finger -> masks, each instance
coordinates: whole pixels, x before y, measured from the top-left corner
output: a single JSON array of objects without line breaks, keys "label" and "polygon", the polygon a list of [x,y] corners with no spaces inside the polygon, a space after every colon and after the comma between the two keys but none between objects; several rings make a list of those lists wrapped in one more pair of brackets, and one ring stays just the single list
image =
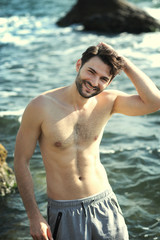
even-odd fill
[{"label": "finger", "polygon": [[31,235],[33,239],[34,240],[38,240],[39,238],[35,235]]},{"label": "finger", "polygon": [[97,47],[101,46],[102,44],[102,42],[99,42],[97,45]]},{"label": "finger", "polygon": [[114,50],[113,49],[110,45],[109,45],[105,43],[101,42],[97,45],[97,47],[101,47],[102,46],[108,49]]},{"label": "finger", "polygon": [[37,236],[33,236],[31,237],[35,240],[40,240],[42,239]]},{"label": "finger", "polygon": [[37,240],[49,240],[47,236],[43,234],[43,236]]},{"label": "finger", "polygon": [[47,231],[47,235],[49,240],[53,240],[52,234],[50,228],[48,228]]}]

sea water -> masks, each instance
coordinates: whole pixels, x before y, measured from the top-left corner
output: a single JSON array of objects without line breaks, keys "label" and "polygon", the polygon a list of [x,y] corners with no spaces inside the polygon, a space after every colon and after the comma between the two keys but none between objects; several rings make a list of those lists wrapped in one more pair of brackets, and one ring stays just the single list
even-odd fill
[{"label": "sea water", "polygon": [[[76,61],[81,57],[81,53],[90,45],[95,45],[99,42],[103,41],[112,45],[117,51],[129,58],[153,80],[156,85],[160,88],[160,32],[150,33],[144,33],[137,35],[125,33],[117,35],[108,35],[103,33],[89,32],[82,31],[84,26],[79,25],[75,25],[65,28],[61,28],[56,25],[56,21],[67,12],[76,1],[74,0],[45,0],[41,1],[37,0],[22,1],[18,0],[1,0],[0,5],[0,142],[5,146],[8,151],[7,163],[13,168],[13,159],[16,134],[19,127],[22,114],[26,106],[32,98],[47,90],[58,87],[71,84],[74,80],[76,76],[75,65]],[[145,239],[154,240],[160,239],[160,142],[160,111],[152,114],[136,117],[129,117],[117,114],[113,116],[105,128],[100,150],[101,160],[107,172],[111,185],[117,196],[125,217],[131,239],[141,240]],[[29,223],[20,197],[18,192],[12,194],[0,199],[0,240],[27,240],[31,239],[29,232]],[[40,209],[43,215],[46,216],[46,207],[47,203],[45,173],[40,153],[39,148],[37,147],[31,161],[31,171],[34,181],[36,198]],[[149,1],[145,0],[135,0],[131,2],[145,10],[158,20],[160,17],[160,0]],[[116,89],[129,93],[134,94],[135,90],[129,79],[123,74],[115,78],[109,88]]]}]

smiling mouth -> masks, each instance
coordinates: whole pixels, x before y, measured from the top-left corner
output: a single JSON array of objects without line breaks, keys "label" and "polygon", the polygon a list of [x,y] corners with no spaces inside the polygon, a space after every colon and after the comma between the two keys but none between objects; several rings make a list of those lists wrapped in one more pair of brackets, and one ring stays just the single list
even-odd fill
[{"label": "smiling mouth", "polygon": [[94,91],[98,89],[97,88],[92,86],[89,82],[85,81],[84,83],[86,88],[90,91]]}]

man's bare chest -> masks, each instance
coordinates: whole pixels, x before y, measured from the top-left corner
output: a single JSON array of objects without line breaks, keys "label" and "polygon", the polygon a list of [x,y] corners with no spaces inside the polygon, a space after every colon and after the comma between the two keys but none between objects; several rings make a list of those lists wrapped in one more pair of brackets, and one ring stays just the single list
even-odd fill
[{"label": "man's bare chest", "polygon": [[98,139],[106,122],[106,116],[103,115],[105,114],[99,114],[95,111],[91,112],[93,113],[87,114],[82,114],[80,115],[75,112],[73,112],[69,114],[59,114],[59,113],[52,115],[48,116],[44,121],[42,128],[42,136],[43,140],[48,142],[48,144],[55,146],[53,147],[62,148],[66,148],[76,144],[77,145],[88,144]]}]

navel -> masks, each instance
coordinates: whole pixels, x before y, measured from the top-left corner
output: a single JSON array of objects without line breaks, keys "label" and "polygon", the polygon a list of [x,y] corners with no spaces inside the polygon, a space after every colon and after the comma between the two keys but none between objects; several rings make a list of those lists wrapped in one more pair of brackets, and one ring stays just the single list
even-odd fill
[{"label": "navel", "polygon": [[95,136],[94,138],[95,142],[98,138],[98,136]]},{"label": "navel", "polygon": [[83,180],[82,176],[80,176],[79,179],[81,182]]},{"label": "navel", "polygon": [[55,142],[54,146],[55,144],[55,147],[61,147],[62,146],[61,142]]}]

